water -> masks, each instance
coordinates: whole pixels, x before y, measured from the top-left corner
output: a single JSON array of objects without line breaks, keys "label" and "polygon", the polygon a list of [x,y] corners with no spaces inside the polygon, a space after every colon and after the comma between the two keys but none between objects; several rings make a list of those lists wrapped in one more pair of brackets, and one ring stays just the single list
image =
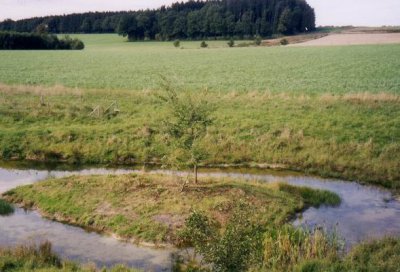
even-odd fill
[{"label": "water", "polygon": [[[336,228],[339,235],[345,239],[349,246],[363,240],[382,237],[386,235],[400,235],[400,202],[394,199],[389,191],[371,186],[364,186],[356,183],[305,176],[290,172],[241,169],[207,169],[200,173],[199,176],[240,178],[247,180],[256,180],[266,182],[284,181],[290,184],[328,190],[337,193],[342,199],[341,205],[337,207],[331,207],[309,208],[292,223],[297,226],[304,225],[309,226],[322,225],[328,228]],[[23,244],[27,241],[36,241],[49,240],[55,247],[55,251],[63,257],[83,262],[93,262],[99,266],[121,263],[138,268],[155,271],[170,270],[171,250],[160,250],[145,248],[121,242],[109,237],[87,232],[83,229],[47,220],[43,218],[35,212],[17,209],[13,215],[5,217],[0,217],[0,245],[10,245]],[[72,171],[58,170],[21,170],[0,168],[0,193],[20,185],[30,184],[51,177],[60,177],[72,175],[111,174],[124,174],[137,171],[133,169],[115,169],[95,168]],[[163,170],[153,170],[152,172],[171,173]]]},{"label": "water", "polygon": [[303,176],[293,173],[281,173],[278,175],[273,172],[266,174],[250,174],[239,170],[238,172],[222,173],[211,173],[206,175],[213,176],[224,176],[249,180],[256,180],[270,182],[283,181],[292,185],[305,186],[317,189],[322,189],[334,192],[339,195],[342,201],[339,207],[329,207],[323,206],[319,208],[310,208],[303,212],[293,223],[296,226],[323,226],[329,229],[335,229],[348,246],[353,245],[362,241],[378,238],[389,235],[400,236],[400,202],[394,198],[391,192],[384,189],[371,186],[361,185],[357,183],[331,179],[324,179],[316,177]]},{"label": "water", "polygon": [[[148,271],[166,271],[170,270],[171,264],[171,250],[154,249],[141,247],[119,241],[113,238],[92,232],[88,232],[78,227],[66,225],[43,218],[35,211],[25,211],[16,207],[15,213],[9,216],[0,216],[0,246],[11,246],[29,243],[37,243],[48,240],[53,244],[54,249],[61,257],[84,263],[95,263],[98,267],[107,266],[111,266],[117,264],[125,264],[128,266],[142,269]],[[22,185],[30,184],[51,177],[60,177],[79,174],[81,175],[104,174],[110,173],[117,174],[129,173],[128,170],[91,169],[78,171],[57,171],[35,170],[20,170],[4,169],[0,168],[0,193],[4,192],[12,188]]]}]

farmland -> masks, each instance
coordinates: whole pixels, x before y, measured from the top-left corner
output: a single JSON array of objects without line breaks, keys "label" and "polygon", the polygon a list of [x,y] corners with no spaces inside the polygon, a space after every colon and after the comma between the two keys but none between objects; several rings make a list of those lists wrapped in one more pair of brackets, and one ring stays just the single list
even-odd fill
[{"label": "farmland", "polygon": [[[202,143],[210,153],[205,164],[264,164],[283,167],[326,176],[338,177],[378,184],[394,189],[399,188],[400,97],[400,47],[396,45],[332,47],[321,48],[263,47],[228,48],[225,41],[209,42],[209,49],[199,49],[200,42],[181,42],[182,49],[174,48],[171,42],[150,42],[128,43],[116,35],[74,35],[83,40],[88,48],[80,52],[56,52],[0,51],[0,112],[0,158],[5,159],[22,159],[46,161],[66,161],[72,163],[159,163],[167,151],[160,125],[165,117],[166,108],[155,98],[155,90],[160,88],[161,76],[166,76],[179,91],[197,92],[208,88],[205,98],[215,105],[214,125],[210,127]],[[119,114],[91,114],[96,107],[105,109],[115,101]],[[152,147],[147,147],[149,139]]]},{"label": "farmland", "polygon": [[366,46],[335,47],[323,48],[290,48],[280,47],[268,48],[262,47],[228,48],[225,41],[209,42],[209,49],[200,49],[200,42],[181,42],[182,49],[173,48],[172,42],[145,42],[129,43],[117,35],[105,34],[103,35],[72,35],[85,42],[86,49],[81,52],[53,52],[49,51],[35,52],[26,51],[0,52],[0,82],[7,84],[61,85],[71,87],[98,89],[129,90],[133,91],[157,88],[160,74],[173,78],[187,88],[193,90],[201,89],[206,87],[213,92],[227,92],[231,91],[246,92],[257,91],[286,92],[316,94],[326,92],[340,94],[351,92],[389,92],[396,93],[400,92],[399,45],[376,46],[372,45]]},{"label": "farmland", "polygon": [[[85,49],[81,51],[0,51],[0,160],[62,162],[73,165],[163,164],[176,147],[164,125],[171,116],[170,107],[160,97],[166,89],[172,88],[183,102],[185,97],[209,102],[211,121],[196,146],[207,151],[199,166],[252,166],[294,170],[326,177],[333,177],[386,187],[398,195],[400,188],[400,45],[362,45],[321,47],[249,46],[246,41],[236,41],[237,47],[229,48],[226,41],[207,41],[209,48],[200,48],[200,41],[181,41],[178,49],[170,42],[128,42],[114,34],[82,35],[71,35],[84,41]],[[60,179],[54,178],[5,192],[0,203],[4,214],[18,213],[20,209],[4,201],[21,204],[26,208],[37,208],[45,216],[51,219],[114,235],[122,239],[159,245],[192,246],[213,265],[233,263],[270,271],[354,271],[361,268],[367,271],[392,271],[398,263],[399,241],[397,237],[361,244],[345,255],[335,234],[298,229],[288,224],[296,213],[310,207],[325,209],[351,204],[343,196],[335,193],[278,183],[269,184],[228,178],[200,178],[199,183],[183,183],[179,176],[145,173],[124,175],[84,176],[68,176]],[[13,264],[17,269],[36,256],[51,255],[56,262],[33,263],[31,267],[69,269],[52,252],[48,243],[46,248],[26,246],[12,250],[0,249],[0,271],[2,263]],[[390,193],[384,199],[364,198],[380,207],[397,203]],[[234,254],[222,255],[234,249]],[[79,265],[70,264],[76,271]]]}]

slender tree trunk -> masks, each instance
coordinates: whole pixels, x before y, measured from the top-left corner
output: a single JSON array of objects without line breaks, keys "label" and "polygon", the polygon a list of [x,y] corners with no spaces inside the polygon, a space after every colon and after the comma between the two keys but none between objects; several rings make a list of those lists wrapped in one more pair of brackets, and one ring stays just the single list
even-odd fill
[{"label": "slender tree trunk", "polygon": [[194,165],[194,179],[196,185],[198,182],[198,172],[197,165]]}]

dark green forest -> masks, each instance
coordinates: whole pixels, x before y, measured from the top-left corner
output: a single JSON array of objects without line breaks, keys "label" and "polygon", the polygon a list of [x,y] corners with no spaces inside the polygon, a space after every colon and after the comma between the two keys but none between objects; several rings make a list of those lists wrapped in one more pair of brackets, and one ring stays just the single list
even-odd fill
[{"label": "dark green forest", "polygon": [[251,38],[257,35],[266,37],[278,34],[284,34],[288,35],[315,30],[315,13],[305,0],[220,0],[196,1],[192,0],[187,2],[179,2],[152,10],[129,11],[123,12],[95,12],[57,16],[40,17],[16,21],[6,20],[0,23],[0,31],[34,32],[39,28],[46,27],[48,32],[53,33],[112,33],[116,32],[133,40],[160,40],[185,39],[224,38],[228,37]]}]

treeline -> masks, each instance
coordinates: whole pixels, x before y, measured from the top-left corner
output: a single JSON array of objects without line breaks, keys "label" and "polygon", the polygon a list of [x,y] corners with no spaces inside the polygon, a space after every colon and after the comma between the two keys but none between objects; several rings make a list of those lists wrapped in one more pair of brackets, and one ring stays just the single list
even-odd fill
[{"label": "treeline", "polygon": [[52,50],[50,49],[71,50],[79,50],[84,49],[84,43],[77,39],[72,39],[67,36],[63,39],[59,39],[56,35],[43,34],[35,33],[28,33],[6,32],[0,32],[0,49],[7,50],[40,49],[44,50],[45,49]]},{"label": "treeline", "polygon": [[277,34],[292,34],[315,30],[315,13],[305,0],[210,0],[206,1],[196,0],[186,2],[178,2],[168,7],[163,6],[158,9],[127,12],[103,12],[76,14],[60,16],[53,16],[16,21],[8,20],[0,23],[0,30],[11,30],[21,32],[31,32],[41,25],[45,25],[50,33],[109,33],[116,32],[129,38],[131,40],[147,40],[196,39],[226,37],[250,38],[259,35],[265,37]]}]

